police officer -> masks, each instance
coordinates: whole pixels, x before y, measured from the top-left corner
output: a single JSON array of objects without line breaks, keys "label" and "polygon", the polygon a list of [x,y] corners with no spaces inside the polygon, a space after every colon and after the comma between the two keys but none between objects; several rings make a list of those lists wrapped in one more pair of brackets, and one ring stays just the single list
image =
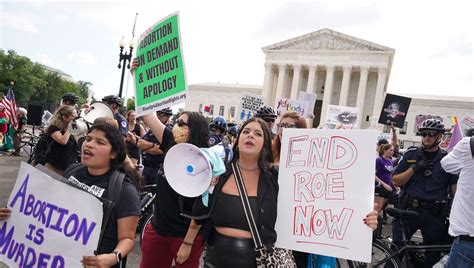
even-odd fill
[{"label": "police officer", "polygon": [[75,106],[79,99],[78,98],[74,93],[68,92],[64,94],[63,95],[61,99],[61,105]]},{"label": "police officer", "polygon": [[270,106],[263,106],[259,108],[256,113],[255,116],[264,120],[269,128],[272,134],[272,138],[276,137],[275,136],[275,134],[273,132],[273,128],[277,115],[274,109]]},{"label": "police officer", "polygon": [[209,142],[210,146],[213,146],[218,144],[224,140],[225,135],[227,128],[227,122],[225,118],[221,116],[216,116],[211,123],[209,127],[210,127],[210,133]]},{"label": "police officer", "polygon": [[109,95],[102,98],[102,101],[108,104],[112,109],[114,116],[114,117],[117,121],[121,132],[124,136],[128,136],[128,125],[127,121],[123,115],[119,113],[119,110],[123,103],[123,101],[120,97],[113,95]]},{"label": "police officer", "polygon": [[[157,175],[163,164],[165,155],[163,151],[160,149],[160,145],[157,139],[153,134],[150,129],[143,137],[138,140],[137,145],[142,151],[143,164],[144,168],[142,174],[144,177],[147,185],[153,184],[157,184]],[[161,110],[157,112],[158,119],[165,125],[169,127],[170,118],[173,114],[171,108],[167,108]]]},{"label": "police officer", "polygon": [[[439,145],[445,130],[443,123],[439,120],[435,119],[428,119],[423,121],[419,129],[422,139],[422,146],[408,150],[401,159],[397,168],[393,176],[393,182],[395,186],[402,187],[402,192],[400,196],[400,209],[416,211],[421,216],[417,219],[407,221],[405,233],[408,241],[417,229],[421,229],[424,245],[443,244],[447,235],[445,226],[447,207],[448,193],[454,194],[457,181],[457,176],[446,172],[441,168],[440,160],[448,154],[445,151],[440,149]],[[440,251],[427,251],[425,254],[425,267],[432,267],[440,258]],[[394,240],[400,239],[395,236],[395,229],[394,231]]]}]

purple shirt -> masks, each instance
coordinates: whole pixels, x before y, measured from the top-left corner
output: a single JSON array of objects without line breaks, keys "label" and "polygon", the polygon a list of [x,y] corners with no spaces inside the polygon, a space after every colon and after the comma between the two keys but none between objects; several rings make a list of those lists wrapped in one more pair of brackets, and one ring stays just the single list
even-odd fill
[{"label": "purple shirt", "polygon": [[390,185],[391,185],[392,179],[392,173],[394,169],[392,160],[388,160],[380,156],[376,159],[376,176],[384,182]]}]

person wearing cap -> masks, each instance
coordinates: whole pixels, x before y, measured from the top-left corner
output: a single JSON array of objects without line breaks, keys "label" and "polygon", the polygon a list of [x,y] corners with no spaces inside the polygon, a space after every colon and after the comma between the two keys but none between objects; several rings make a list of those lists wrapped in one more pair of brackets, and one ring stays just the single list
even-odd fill
[{"label": "person wearing cap", "polygon": [[[137,145],[142,151],[143,164],[144,168],[142,174],[145,179],[145,182],[147,185],[156,184],[158,179],[157,175],[163,164],[165,155],[163,151],[160,148],[160,143],[154,135],[151,128],[142,138],[138,139]],[[157,117],[167,128],[172,129],[169,124],[170,118],[173,114],[171,108],[168,108],[157,111]]]},{"label": "person wearing cap", "polygon": [[[420,215],[417,219],[411,219],[407,221],[406,237],[408,241],[417,229],[421,229],[423,237],[423,244],[428,245],[443,244],[447,236],[445,223],[446,223],[448,203],[448,193],[454,195],[456,188],[457,176],[446,172],[441,166],[440,161],[447,155],[446,151],[440,149],[439,145],[445,130],[443,123],[439,120],[435,119],[428,119],[423,121],[419,129],[422,138],[422,145],[406,151],[394,173],[393,178],[393,184],[402,188],[399,205],[401,209],[415,211]],[[440,258],[440,251],[427,251],[425,254],[425,267],[432,267]],[[398,242],[402,239],[395,235],[399,234],[394,231],[394,242]]]},{"label": "person wearing cap", "polygon": [[114,116],[114,117],[117,121],[119,125],[120,130],[124,136],[128,136],[128,125],[127,121],[123,115],[119,113],[119,109],[121,105],[122,106],[123,102],[122,98],[119,97],[114,95],[109,95],[102,98],[102,101],[108,104],[112,109]]},{"label": "person wearing cap", "polygon": [[275,138],[275,134],[273,132],[273,128],[277,115],[274,109],[270,106],[261,106],[257,111],[255,115],[255,117],[257,117],[263,119],[266,123],[272,134],[272,139]]},{"label": "person wearing cap", "polygon": [[474,136],[473,138],[474,128],[466,130],[466,137],[457,143],[452,151],[446,157],[441,160],[441,166],[448,172],[455,174],[459,174],[458,184],[456,194],[454,198],[449,219],[450,219],[449,233],[454,239],[448,261],[448,267],[474,267],[474,194]]},{"label": "person wearing cap", "polygon": [[61,101],[61,105],[75,106],[79,99],[76,94],[75,94],[71,92],[67,92],[62,96]]},{"label": "person wearing cap", "polygon": [[209,142],[210,146],[213,146],[219,144],[219,143],[224,141],[226,131],[227,127],[227,122],[224,117],[220,116],[216,116],[211,123],[209,127],[210,127],[210,135]]}]

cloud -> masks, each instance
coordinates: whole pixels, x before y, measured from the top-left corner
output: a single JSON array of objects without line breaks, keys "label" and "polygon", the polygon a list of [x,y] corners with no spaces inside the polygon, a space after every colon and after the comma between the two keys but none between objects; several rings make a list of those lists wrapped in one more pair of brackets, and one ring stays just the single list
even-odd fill
[{"label": "cloud", "polygon": [[83,51],[79,51],[77,52],[72,52],[68,54],[67,58],[72,61],[78,64],[83,64],[87,65],[94,64],[96,63],[96,59],[93,53]]},{"label": "cloud", "polygon": [[38,33],[39,29],[36,27],[36,23],[33,22],[32,17],[31,15],[19,13],[7,12],[0,12],[1,22],[2,26],[4,26],[13,30],[17,31],[21,31],[31,33]]},{"label": "cloud", "polygon": [[472,41],[466,36],[464,36],[460,35],[453,38],[449,39],[446,45],[448,47],[445,47],[441,50],[432,54],[429,59],[433,59],[447,57],[454,54],[458,55],[462,57],[467,57],[472,58],[472,52],[473,48]]},{"label": "cloud", "polygon": [[35,60],[40,63],[51,67],[57,68],[61,68],[62,66],[62,64],[58,62],[51,58],[48,54],[42,53],[41,54],[37,54],[35,57]]},{"label": "cloud", "polygon": [[374,23],[379,19],[380,13],[375,4],[360,6],[351,6],[339,7],[331,6],[326,3],[285,3],[276,9],[276,10],[265,17],[262,23],[262,27],[258,30],[257,35],[272,36],[277,36],[280,38],[287,35],[302,34],[324,28],[339,29],[341,28]]}]

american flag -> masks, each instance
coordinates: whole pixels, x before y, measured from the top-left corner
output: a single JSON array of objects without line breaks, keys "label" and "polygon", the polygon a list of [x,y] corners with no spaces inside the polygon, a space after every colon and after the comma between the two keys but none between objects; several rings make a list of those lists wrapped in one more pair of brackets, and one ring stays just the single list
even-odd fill
[{"label": "american flag", "polygon": [[15,98],[12,87],[12,85],[10,85],[7,90],[6,94],[5,94],[0,102],[2,104],[6,107],[5,111],[6,115],[10,118],[10,121],[14,129],[16,130],[18,126],[17,109]]}]

